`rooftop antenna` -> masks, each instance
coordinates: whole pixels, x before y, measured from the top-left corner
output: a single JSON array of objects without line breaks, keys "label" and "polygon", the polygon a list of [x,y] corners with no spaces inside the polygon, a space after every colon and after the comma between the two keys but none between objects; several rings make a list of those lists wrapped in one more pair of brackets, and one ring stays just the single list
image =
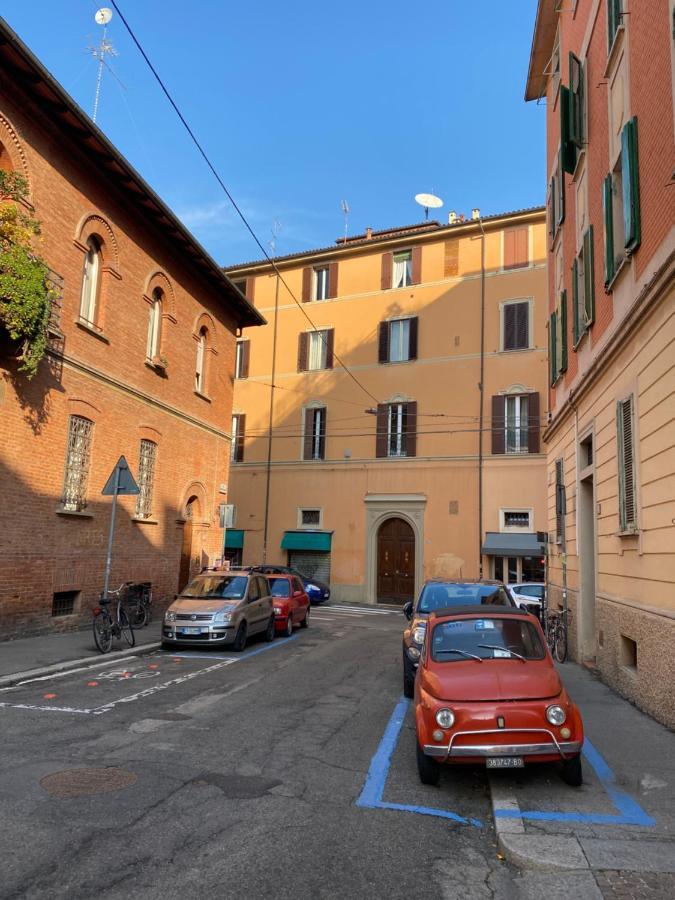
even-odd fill
[{"label": "rooftop antenna", "polygon": [[106,57],[113,57],[118,55],[112,44],[107,38],[107,27],[112,18],[113,13],[111,9],[104,7],[97,10],[95,14],[95,20],[97,24],[103,26],[103,31],[101,41],[98,47],[90,48],[89,49],[94,58],[98,60],[98,68],[94,104],[92,117],[94,124],[96,121],[100,96],[103,68],[110,68],[106,61]]},{"label": "rooftop antenna", "polygon": [[348,218],[350,213],[350,209],[349,205],[347,201],[343,199],[341,202],[341,208],[344,215],[344,241],[346,244],[348,232]]},{"label": "rooftop antenna", "polygon": [[431,193],[418,193],[414,198],[417,203],[425,209],[425,221],[428,221],[430,208],[436,209],[443,206],[443,200],[437,196]]},{"label": "rooftop antenna", "polygon": [[272,252],[272,256],[276,256],[276,250],[277,238],[282,228],[280,221],[275,218],[271,229],[272,239],[268,242]]}]

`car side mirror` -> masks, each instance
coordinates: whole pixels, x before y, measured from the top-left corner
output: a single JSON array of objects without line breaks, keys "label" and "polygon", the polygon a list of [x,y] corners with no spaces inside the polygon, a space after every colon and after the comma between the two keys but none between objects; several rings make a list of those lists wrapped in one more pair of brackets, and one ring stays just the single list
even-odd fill
[{"label": "car side mirror", "polygon": [[412,620],[413,614],[413,605],[412,601],[409,601],[404,604],[403,609],[403,613],[408,620]]}]

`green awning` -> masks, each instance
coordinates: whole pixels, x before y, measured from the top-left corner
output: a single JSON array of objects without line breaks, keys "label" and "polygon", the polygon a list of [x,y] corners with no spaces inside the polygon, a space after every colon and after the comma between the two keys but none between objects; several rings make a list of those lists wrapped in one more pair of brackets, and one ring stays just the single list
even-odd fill
[{"label": "green awning", "polygon": [[285,531],[281,543],[281,548],[287,550],[306,550],[322,552],[330,552],[331,548],[332,532],[320,531],[297,530],[297,531]]},{"label": "green awning", "polygon": [[244,537],[244,530],[238,529],[231,529],[227,528],[225,536],[225,549],[243,549]]}]

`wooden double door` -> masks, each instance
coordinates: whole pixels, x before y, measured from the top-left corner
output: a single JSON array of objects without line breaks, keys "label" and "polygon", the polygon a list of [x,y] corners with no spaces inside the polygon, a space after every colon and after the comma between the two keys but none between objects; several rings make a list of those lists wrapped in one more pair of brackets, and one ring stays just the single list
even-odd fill
[{"label": "wooden double door", "polygon": [[390,518],[379,529],[377,540],[377,602],[401,604],[414,599],[415,581],[415,537],[412,527],[402,518]]}]

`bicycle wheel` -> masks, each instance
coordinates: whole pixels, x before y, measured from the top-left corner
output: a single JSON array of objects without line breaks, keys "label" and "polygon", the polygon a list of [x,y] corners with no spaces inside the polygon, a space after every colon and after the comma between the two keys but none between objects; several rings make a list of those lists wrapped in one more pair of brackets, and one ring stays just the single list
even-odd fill
[{"label": "bicycle wheel", "polygon": [[132,648],[135,644],[135,636],[133,628],[125,610],[121,609],[119,611],[119,617],[120,639],[126,642]]},{"label": "bicycle wheel", "polygon": [[546,641],[549,649],[552,655],[555,655],[555,640],[556,624],[554,620],[549,619],[547,623],[546,634]]},{"label": "bicycle wheel", "polygon": [[561,623],[557,623],[555,630],[555,657],[558,662],[563,663],[567,657],[567,635],[565,626]]},{"label": "bicycle wheel", "polygon": [[112,624],[110,618],[106,613],[102,611],[95,616],[93,622],[93,630],[95,643],[98,650],[102,653],[109,652],[112,646],[113,635],[112,630]]},{"label": "bicycle wheel", "polygon": [[138,628],[146,626],[149,621],[149,611],[147,606],[144,601],[139,599],[136,605],[133,609],[130,617],[131,623],[134,628]]}]

